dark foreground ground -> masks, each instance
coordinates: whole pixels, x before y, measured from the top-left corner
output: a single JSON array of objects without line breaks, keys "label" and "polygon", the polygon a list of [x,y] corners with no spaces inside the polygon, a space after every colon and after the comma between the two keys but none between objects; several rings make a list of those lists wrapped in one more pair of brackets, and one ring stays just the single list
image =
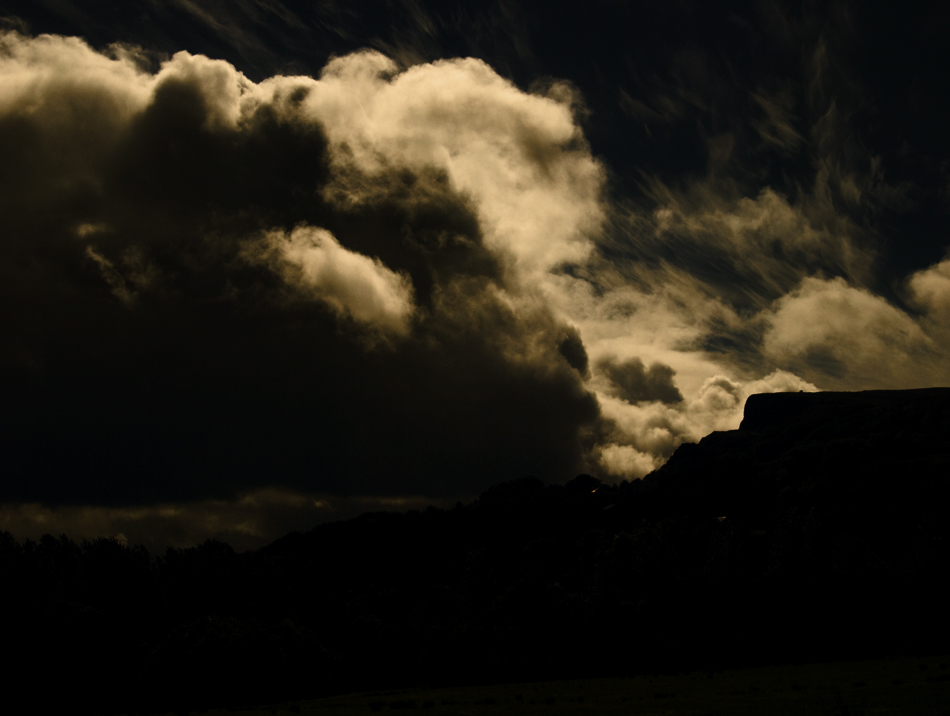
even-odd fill
[{"label": "dark foreground ground", "polygon": [[910,657],[838,663],[777,666],[669,675],[644,675],[632,677],[509,684],[478,687],[380,691],[270,705],[248,710],[216,710],[200,712],[209,716],[323,715],[350,716],[418,711],[435,716],[465,716],[531,714],[542,716],[566,714],[602,715],[625,714],[678,716],[682,715],[731,716],[784,716],[813,714],[835,716],[888,715],[941,716],[950,714],[950,656],[927,658]]}]

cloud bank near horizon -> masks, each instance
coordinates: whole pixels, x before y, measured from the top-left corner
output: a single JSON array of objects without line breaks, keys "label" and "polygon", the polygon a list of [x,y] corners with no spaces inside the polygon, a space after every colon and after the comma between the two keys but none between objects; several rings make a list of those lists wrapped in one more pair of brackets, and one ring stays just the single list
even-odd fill
[{"label": "cloud bank near horizon", "polygon": [[[662,464],[679,444],[738,425],[746,396],[758,391],[919,387],[950,382],[950,272],[945,261],[914,271],[891,293],[882,292],[876,271],[879,237],[861,215],[883,202],[901,202],[903,189],[885,183],[879,166],[843,141],[849,119],[820,83],[827,78],[828,48],[815,49],[807,130],[787,92],[757,92],[753,129],[762,149],[782,156],[810,151],[814,172],[795,198],[764,183],[751,193],[738,182],[742,148],[735,132],[708,137],[708,174],[677,186],[649,176],[637,201],[618,195],[581,129],[583,99],[570,83],[551,81],[525,92],[480,59],[460,58],[404,65],[368,49],[329,60],[318,77],[276,75],[255,83],[227,62],[181,51],[153,68],[142,50],[122,44],[99,53],[77,38],[6,31],[0,37],[0,210],[4,225],[0,264],[6,332],[0,359],[13,408],[5,418],[11,478],[4,501],[115,505],[222,499],[270,487],[311,494],[469,496],[500,480],[531,473],[561,480],[586,471],[608,480],[637,479]],[[634,102],[631,111],[661,123],[658,111]]]}]

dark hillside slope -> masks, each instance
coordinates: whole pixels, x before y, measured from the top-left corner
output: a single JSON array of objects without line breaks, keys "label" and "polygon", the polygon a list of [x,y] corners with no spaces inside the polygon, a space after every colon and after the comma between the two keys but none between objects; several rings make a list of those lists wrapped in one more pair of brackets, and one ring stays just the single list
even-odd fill
[{"label": "dark hillside slope", "polygon": [[[933,650],[950,646],[944,580],[950,561],[950,388],[924,390],[769,394],[750,396],[740,430],[711,434],[695,445],[683,445],[666,465],[642,481],[609,486],[583,475],[562,487],[527,479],[494,487],[472,506],[413,515],[368,516],[280,540],[263,551],[287,563],[334,564],[342,581],[368,593],[377,588],[418,606],[420,624],[437,622],[458,646],[476,634],[496,643],[458,650],[475,656],[466,673],[544,673],[550,670],[674,667],[703,662],[746,663]],[[442,660],[432,652],[444,677],[463,662]],[[416,592],[427,584],[431,589],[424,598]]]},{"label": "dark hillside slope", "polygon": [[811,505],[827,511],[882,510],[890,522],[904,514],[943,521],[950,476],[950,387],[913,390],[842,393],[783,393],[752,395],[747,402],[743,421],[738,431],[713,433],[694,445],[683,445],[664,466],[644,480],[654,493],[669,501],[672,510],[693,509],[735,515],[768,525],[782,508]]},{"label": "dark hillside slope", "polygon": [[[642,481],[609,486],[583,475],[563,487],[526,479],[494,487],[475,504],[450,511],[403,515],[372,515],[283,538],[262,552],[290,566],[304,592],[308,574],[328,574],[359,597],[360,620],[368,614],[395,635],[376,643],[399,645],[383,659],[396,658],[407,673],[451,680],[464,673],[484,679],[611,670],[843,657],[946,648],[948,638],[943,579],[950,557],[946,512],[950,490],[950,388],[913,391],[752,395],[740,430],[711,434],[698,444],[682,446],[665,466]],[[405,647],[431,639],[431,649]]]},{"label": "dark hillside slope", "polygon": [[950,559],[948,467],[950,458],[950,388],[892,392],[757,395],[749,399],[741,428],[680,447],[665,466],[643,480],[612,486],[583,475],[562,486],[527,478],[494,486],[475,502],[448,510],[371,514],[289,535],[260,550],[240,555],[220,542],[169,552],[157,559],[106,540],[77,545],[65,537],[21,544],[0,533],[0,595],[6,648],[21,657],[8,682],[45,700],[56,697],[43,683],[59,683],[73,714],[82,703],[101,711],[147,706],[161,709],[248,703],[385,687],[543,679],[876,656],[898,653],[946,652],[950,645],[945,579]]}]

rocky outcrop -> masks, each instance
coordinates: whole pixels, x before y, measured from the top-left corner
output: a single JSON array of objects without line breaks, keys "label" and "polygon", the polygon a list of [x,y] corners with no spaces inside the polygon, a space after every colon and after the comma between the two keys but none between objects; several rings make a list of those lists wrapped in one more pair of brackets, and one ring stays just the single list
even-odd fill
[{"label": "rocky outcrop", "polygon": [[664,466],[644,479],[649,493],[671,509],[739,515],[752,522],[768,524],[776,512],[793,505],[811,505],[832,512],[890,508],[921,514],[948,497],[947,477],[950,473],[950,388],[932,388],[919,390],[809,393],[754,394],[748,400],[739,430],[713,433],[696,444],[681,446]]}]

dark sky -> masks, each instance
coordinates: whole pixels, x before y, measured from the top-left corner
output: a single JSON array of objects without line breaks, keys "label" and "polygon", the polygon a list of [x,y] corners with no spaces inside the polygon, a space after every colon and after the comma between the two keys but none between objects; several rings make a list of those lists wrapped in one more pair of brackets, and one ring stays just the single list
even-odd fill
[{"label": "dark sky", "polygon": [[78,537],[109,534],[157,548],[216,536],[240,547],[361,511],[469,500],[491,484],[529,474],[560,482],[584,471],[610,481],[639,478],[663,462],[678,445],[738,424],[745,398],[752,392],[922,387],[950,383],[950,186],[948,10],[927,2],[871,10],[868,3],[690,2],[300,2],[273,0],[0,1],[0,456],[0,527],[20,537],[64,531]]}]

